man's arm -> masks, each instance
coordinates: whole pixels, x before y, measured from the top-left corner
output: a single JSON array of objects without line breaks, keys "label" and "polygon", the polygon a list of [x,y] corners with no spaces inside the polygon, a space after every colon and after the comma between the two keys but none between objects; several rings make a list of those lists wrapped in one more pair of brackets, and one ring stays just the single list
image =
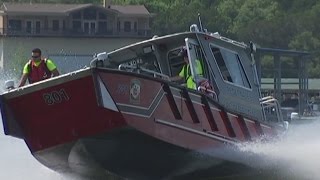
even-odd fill
[{"label": "man's arm", "polygon": [[25,85],[26,81],[28,78],[28,74],[25,74],[25,72],[22,76],[18,87],[21,87]]},{"label": "man's arm", "polygon": [[60,73],[59,72],[56,66],[51,59],[47,59],[47,60],[46,64],[48,69],[50,70],[48,71],[51,71],[53,77],[59,76]]},{"label": "man's arm", "polygon": [[181,70],[177,76],[171,77],[168,79],[171,81],[182,81],[184,78],[186,65],[184,65]]},{"label": "man's arm", "polygon": [[54,77],[59,76],[60,73],[59,72],[57,69],[57,68],[51,71],[53,76]]},{"label": "man's arm", "polygon": [[28,78],[29,73],[30,73],[29,71],[30,67],[30,63],[26,63],[23,68],[23,71],[21,79],[19,84],[18,87],[20,87],[24,86]]},{"label": "man's arm", "polygon": [[178,75],[177,76],[171,77],[168,79],[171,81],[180,81],[184,78]]}]

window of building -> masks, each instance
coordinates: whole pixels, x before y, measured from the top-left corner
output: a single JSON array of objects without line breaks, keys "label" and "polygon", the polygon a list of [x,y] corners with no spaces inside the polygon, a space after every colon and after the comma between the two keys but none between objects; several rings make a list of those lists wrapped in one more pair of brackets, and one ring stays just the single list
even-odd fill
[{"label": "window of building", "polygon": [[134,22],[134,32],[137,32],[137,22]]},{"label": "window of building", "polygon": [[9,20],[9,29],[12,30],[21,31],[22,29],[22,21],[20,20]]},{"label": "window of building", "polygon": [[52,30],[55,31],[59,31],[59,27],[60,29],[59,24],[59,20],[53,20],[52,23]]},{"label": "window of building", "polygon": [[49,26],[49,22],[48,21],[44,21],[43,23],[45,31],[46,30],[48,30]]},{"label": "window of building", "polygon": [[124,32],[131,32],[131,22],[129,21],[125,21],[124,24]]},{"label": "window of building", "polygon": [[73,30],[77,32],[81,32],[81,21],[74,21],[72,22],[73,28]]},{"label": "window of building", "polygon": [[121,25],[119,20],[117,23],[117,29],[119,33],[121,29]]},{"label": "window of building", "polygon": [[28,20],[27,22],[26,20],[26,31],[27,33],[31,33],[32,31],[32,21]]},{"label": "window of building", "polygon": [[99,15],[99,19],[104,20],[108,19],[107,18],[107,15],[105,13],[101,13],[100,11]]},{"label": "window of building", "polygon": [[35,21],[35,32],[36,34],[40,34],[41,28],[41,22],[39,21]]},{"label": "window of building", "polygon": [[84,11],[83,18],[87,20],[96,20],[96,15],[97,17],[96,12],[96,10],[92,9],[88,9]]},{"label": "window of building", "polygon": [[242,64],[239,56],[237,53],[221,48],[216,47],[212,45],[211,44],[211,49],[214,57],[218,66],[222,76],[225,81],[244,87],[252,89]]},{"label": "window of building", "polygon": [[107,33],[107,22],[103,21],[100,21],[98,24],[98,32],[103,34],[106,33]]},{"label": "window of building", "polygon": [[67,21],[63,20],[63,28],[62,26],[63,30],[66,30],[66,22]]},{"label": "window of building", "polygon": [[72,14],[72,18],[75,19],[81,19],[81,12],[76,12]]}]

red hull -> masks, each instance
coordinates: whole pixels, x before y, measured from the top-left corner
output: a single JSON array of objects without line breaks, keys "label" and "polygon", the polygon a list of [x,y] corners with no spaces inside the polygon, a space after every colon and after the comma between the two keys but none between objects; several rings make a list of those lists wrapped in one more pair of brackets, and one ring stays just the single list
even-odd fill
[{"label": "red hull", "polygon": [[[4,96],[2,104],[6,104],[3,116],[3,120],[5,120],[6,130],[7,135],[12,133],[10,132],[15,132],[19,129],[29,148],[33,152],[45,149],[59,145],[69,143],[81,138],[102,133],[114,128],[125,125],[123,118],[118,112],[99,107],[98,108],[96,94],[94,86],[94,80],[90,71],[88,70],[81,73],[81,77],[72,79],[61,84],[54,82],[60,79],[53,80],[53,85],[28,93],[12,98]],[[40,84],[26,88],[39,88]],[[17,123],[17,127],[12,125]],[[50,100],[50,95],[53,96]]]},{"label": "red hull", "polygon": [[[242,116],[235,113],[229,112],[212,100],[195,91],[186,91],[184,88],[173,85],[169,86],[164,82],[160,80],[156,80],[118,71],[101,70],[97,73],[106,86],[128,124],[138,130],[163,141],[189,149],[200,151],[213,148],[226,143],[231,144],[235,144],[239,142],[247,141],[264,136],[275,136],[278,130],[277,127],[265,124],[258,121],[251,120],[251,118]],[[132,96],[132,87],[134,83],[139,84],[140,88],[139,97],[134,99]]]},{"label": "red hull", "polygon": [[[1,96],[1,107],[5,131],[7,135],[16,136],[25,140],[30,150],[38,160],[50,168],[60,171],[69,171],[79,173],[84,173],[83,168],[97,167],[101,172],[110,171],[129,178],[131,173],[144,174],[146,169],[154,170],[153,166],[159,166],[160,170],[149,175],[147,179],[153,179],[167,173],[171,173],[179,169],[186,162],[191,163],[192,151],[204,152],[212,158],[204,163],[210,168],[215,160],[208,151],[223,147],[227,144],[233,144],[258,138],[264,135],[272,136],[276,135],[278,128],[226,110],[211,98],[196,91],[189,91],[182,87],[159,80],[131,73],[113,70],[99,69],[87,69],[74,74],[58,77],[23,89],[7,93]],[[165,170],[158,164],[152,164],[153,160],[167,164],[172,164]],[[148,157],[138,168],[135,157]],[[118,162],[123,162],[127,166],[123,168],[112,166]],[[154,154],[166,152],[163,157],[156,159]],[[204,162],[204,158],[200,156],[192,161]],[[167,155],[174,153],[177,159]],[[79,164],[86,164],[79,168]],[[88,157],[93,159],[88,162]]]}]

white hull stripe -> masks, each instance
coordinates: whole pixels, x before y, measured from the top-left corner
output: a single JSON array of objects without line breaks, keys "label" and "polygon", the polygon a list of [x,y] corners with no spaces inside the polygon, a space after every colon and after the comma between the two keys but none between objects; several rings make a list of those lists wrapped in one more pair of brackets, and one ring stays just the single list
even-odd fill
[{"label": "white hull stripe", "polygon": [[157,109],[165,94],[163,91],[164,90],[160,90],[159,94],[155,97],[148,109],[144,108],[145,107],[131,105],[127,104],[123,104],[117,103],[118,106],[121,112],[121,113],[126,114],[132,115],[149,118],[153,115],[154,111]]},{"label": "white hull stripe", "polygon": [[232,144],[236,144],[238,142],[235,140],[231,139],[216,135],[215,133],[209,133],[211,134],[204,132],[200,131],[190,128],[177,124],[162,120],[158,119],[155,119],[155,122],[161,124],[169,126],[180,129],[186,131],[203,136],[220,141],[220,142]]}]

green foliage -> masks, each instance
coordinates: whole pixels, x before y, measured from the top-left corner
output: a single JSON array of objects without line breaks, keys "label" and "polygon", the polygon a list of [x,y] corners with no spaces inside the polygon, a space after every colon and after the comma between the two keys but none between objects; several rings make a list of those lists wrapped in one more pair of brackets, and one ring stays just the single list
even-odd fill
[{"label": "green foliage", "polygon": [[[302,50],[312,52],[314,56],[309,69],[310,77],[320,77],[320,24],[318,19],[320,16],[320,1],[316,0],[112,0],[112,4],[129,5],[137,5],[135,4],[145,5],[150,12],[156,15],[152,21],[152,29],[154,34],[161,35],[176,32],[187,31],[190,25],[197,22],[197,14],[201,13],[205,28],[213,32],[217,31],[221,34],[237,40],[247,42],[252,41],[263,47],[267,47]],[[14,2],[53,3],[87,3],[102,4],[104,0],[9,0],[5,2]],[[296,68],[295,62],[286,61],[284,65],[289,69]],[[263,65],[266,69],[271,68],[271,60],[267,60]],[[272,72],[266,75],[271,76]]]},{"label": "green foliage", "polygon": [[[314,54],[309,70],[310,77],[320,77],[320,23],[317,22],[320,15],[320,1],[314,0],[214,0],[121,0],[114,0],[113,2],[121,4],[144,4],[149,10],[157,15],[152,24],[153,32],[159,35],[188,30],[189,25],[197,22],[197,13],[200,12],[206,28],[213,32],[217,31],[226,36],[245,42],[253,41],[263,47],[267,47],[299,50],[308,51]],[[297,68],[296,61],[289,60],[285,60],[282,65],[289,71],[285,74],[289,76],[294,76]],[[266,57],[263,64],[267,76],[272,76],[272,70],[273,64],[272,59]]]}]

